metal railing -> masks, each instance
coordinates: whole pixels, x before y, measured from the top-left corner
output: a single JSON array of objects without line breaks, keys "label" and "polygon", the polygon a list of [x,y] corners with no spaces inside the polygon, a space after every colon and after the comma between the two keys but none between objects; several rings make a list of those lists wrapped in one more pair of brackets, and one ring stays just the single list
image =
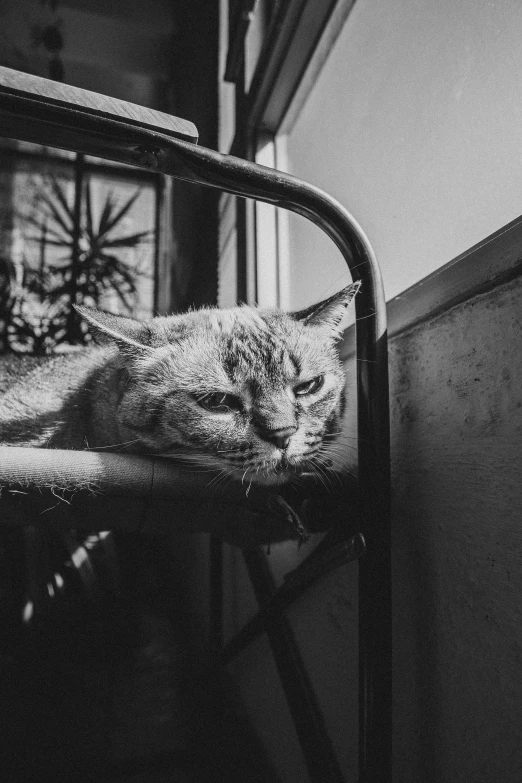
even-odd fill
[{"label": "metal railing", "polygon": [[[281,172],[195,145],[194,127],[182,120],[0,67],[0,135],[106,158],[275,205],[305,216],[321,228],[339,247],[354,279],[363,282],[355,301],[357,352],[359,534],[353,536],[353,525],[336,524],[305,562],[275,591],[262,553],[254,549],[246,554],[246,564],[261,608],[258,614],[221,653],[226,661],[258,633],[267,632],[313,783],[343,780],[283,610],[312,583],[334,567],[358,558],[359,564],[359,775],[361,783],[377,783],[391,780],[391,589],[389,511],[390,483],[389,420],[386,309],[379,267],[367,238],[353,217],[335,200],[316,187]],[[42,463],[42,451],[25,449],[17,466],[0,464],[0,484],[23,482],[27,485],[37,485],[48,469],[54,475],[62,469],[49,450],[45,454],[47,468]],[[91,479],[100,481],[100,464],[105,465],[103,485],[108,491],[121,483],[121,475],[135,475],[136,458],[108,455],[96,454]],[[215,639],[221,639],[220,547],[213,547],[214,616],[213,627]],[[157,461],[140,458],[145,496],[149,497]],[[187,479],[179,469],[170,480],[171,494],[181,500]],[[80,469],[78,484],[90,480],[84,452]],[[76,480],[69,458],[70,481]]]}]

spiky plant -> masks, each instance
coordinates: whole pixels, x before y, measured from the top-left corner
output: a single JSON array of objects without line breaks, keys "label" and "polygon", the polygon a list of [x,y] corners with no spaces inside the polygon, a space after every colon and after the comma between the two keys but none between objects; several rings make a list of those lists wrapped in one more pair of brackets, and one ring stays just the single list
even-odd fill
[{"label": "spiky plant", "polygon": [[[31,228],[33,232],[26,237],[28,241],[38,243],[40,248],[40,263],[38,268],[25,267],[23,290],[54,311],[53,322],[65,320],[66,328],[50,335],[49,346],[55,341],[85,344],[89,339],[88,332],[76,316],[72,305],[85,303],[98,307],[103,296],[114,292],[127,312],[131,312],[136,302],[137,294],[137,281],[144,273],[130,266],[119,254],[122,250],[134,249],[153,238],[152,230],[121,234],[121,224],[141,193],[138,188],[121,206],[112,191],[108,193],[97,221],[94,219],[90,183],[85,183],[83,208],[80,212],[79,226],[75,214],[75,204],[69,202],[64,188],[56,176],[50,175],[47,186],[37,188],[34,201],[38,208],[38,213],[25,213],[19,216],[22,222]],[[63,249],[64,255],[52,263],[45,262],[45,250],[47,246]],[[27,342],[31,328],[30,317],[23,328],[23,342]],[[20,324],[14,324],[16,332]],[[40,322],[36,328],[41,331]]]}]

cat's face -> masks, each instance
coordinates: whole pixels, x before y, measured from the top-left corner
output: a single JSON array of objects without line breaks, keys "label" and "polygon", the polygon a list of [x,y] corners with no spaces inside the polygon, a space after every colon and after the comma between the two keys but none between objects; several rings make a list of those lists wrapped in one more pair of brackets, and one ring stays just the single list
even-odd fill
[{"label": "cat's face", "polygon": [[305,471],[320,471],[339,426],[345,380],[337,352],[338,326],[345,308],[359,287],[354,285],[313,308],[294,314],[243,307],[226,310],[209,309],[154,320],[146,324],[81,308],[82,314],[94,325],[117,342],[124,362],[124,376],[117,414],[122,440],[137,440],[133,451],[180,458],[202,469],[220,470],[247,483],[282,483]]}]

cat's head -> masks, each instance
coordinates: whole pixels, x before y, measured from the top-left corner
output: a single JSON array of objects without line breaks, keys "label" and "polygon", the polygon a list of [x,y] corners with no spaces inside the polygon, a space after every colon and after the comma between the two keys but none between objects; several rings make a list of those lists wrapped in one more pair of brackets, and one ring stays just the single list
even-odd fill
[{"label": "cat's head", "polygon": [[315,306],[293,313],[243,306],[227,310],[205,309],[143,322],[82,307],[76,308],[92,327],[115,343],[120,351],[122,376],[117,416],[122,441],[135,441],[134,452],[179,457],[203,468],[219,470],[250,483],[283,483],[302,471],[321,472],[328,463],[328,455],[339,426],[344,400],[345,379],[337,349],[342,316],[360,286],[357,282]]}]

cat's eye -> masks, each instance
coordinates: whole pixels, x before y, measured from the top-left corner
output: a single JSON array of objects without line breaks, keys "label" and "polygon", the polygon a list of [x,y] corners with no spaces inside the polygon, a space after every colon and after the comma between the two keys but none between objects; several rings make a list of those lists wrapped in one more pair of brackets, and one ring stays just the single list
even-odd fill
[{"label": "cat's eye", "polygon": [[220,392],[213,392],[200,396],[196,397],[198,404],[205,409],[214,413],[227,413],[233,411],[238,411],[242,409],[242,405],[241,400],[232,394]]},{"label": "cat's eye", "polygon": [[296,396],[304,396],[312,394],[316,392],[323,386],[324,382],[324,375],[320,375],[308,381],[301,383],[294,387],[293,391]]}]

